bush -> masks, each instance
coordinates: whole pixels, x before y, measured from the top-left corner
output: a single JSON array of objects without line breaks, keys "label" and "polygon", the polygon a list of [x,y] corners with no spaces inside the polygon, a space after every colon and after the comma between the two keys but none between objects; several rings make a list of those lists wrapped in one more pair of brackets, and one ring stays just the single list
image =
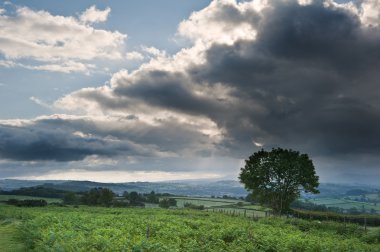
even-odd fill
[{"label": "bush", "polygon": [[170,199],[165,198],[161,200],[160,199],[159,206],[159,207],[164,208],[168,208],[170,207],[169,200]]},{"label": "bush", "polygon": [[204,205],[197,205],[190,203],[185,203],[184,206],[186,208],[198,210],[203,210],[205,209]]},{"label": "bush", "polygon": [[20,207],[42,207],[47,206],[47,201],[42,199],[30,200],[25,200],[9,199],[9,200],[5,202],[9,205],[12,205]]}]

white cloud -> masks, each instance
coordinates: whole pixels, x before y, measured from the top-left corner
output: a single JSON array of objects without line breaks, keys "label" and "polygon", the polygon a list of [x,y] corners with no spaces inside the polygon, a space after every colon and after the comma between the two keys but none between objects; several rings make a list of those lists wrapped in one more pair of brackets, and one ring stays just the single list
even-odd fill
[{"label": "white cloud", "polygon": [[356,2],[352,1],[345,2],[339,3],[333,0],[325,0],[324,3],[325,6],[331,8],[337,8],[346,10],[352,13],[360,19],[362,25],[369,27],[378,27],[380,24],[380,0],[365,0]]},{"label": "white cloud", "polygon": [[370,26],[379,26],[380,22],[380,1],[378,0],[366,0],[368,1],[363,1],[361,7],[361,14],[360,16],[363,23]]},{"label": "white cloud", "polygon": [[147,53],[155,57],[164,57],[166,56],[166,52],[164,51],[162,51],[154,47],[150,47],[142,46],[142,50]]},{"label": "white cloud", "polygon": [[182,21],[179,25],[178,31],[179,35],[188,38],[193,41],[200,41],[204,43],[212,43],[214,42],[230,44],[239,39],[254,39],[256,35],[255,23],[252,17],[258,18],[257,9],[263,8],[267,5],[265,1],[254,1],[238,3],[234,0],[215,0],[207,7],[197,12],[192,13],[189,19]]},{"label": "white cloud", "polygon": [[[151,60],[132,72],[122,70],[114,74],[111,80],[101,87],[95,88],[85,88],[71,93],[55,102],[54,106],[83,116],[83,118],[64,115],[53,116],[34,120],[35,128],[54,128],[57,124],[71,132],[77,142],[80,137],[94,136],[114,144],[113,139],[126,140],[130,147],[129,140],[151,151],[141,151],[137,153],[152,153],[157,156],[198,157],[202,155],[219,156],[233,155],[233,151],[245,153],[253,148],[272,147],[272,143],[305,147],[302,129],[306,132],[309,127],[315,130],[308,141],[320,140],[319,131],[325,134],[324,127],[316,126],[312,128],[307,120],[309,113],[306,105],[317,106],[322,99],[314,99],[303,104],[297,93],[287,92],[306,80],[310,80],[322,83],[315,79],[314,71],[320,76],[324,69],[314,68],[307,64],[281,54],[281,50],[298,49],[286,43],[287,33],[282,31],[289,29],[281,15],[290,15],[294,12],[283,13],[283,3],[271,1],[279,10],[271,12],[266,10],[271,7],[266,0],[240,3],[230,0],[217,0],[205,9],[195,13],[187,20],[182,22],[179,28],[179,33],[191,39],[193,43],[192,47],[183,49],[175,55],[169,55],[153,47],[142,47],[142,51],[151,56]],[[94,153],[102,158],[87,155],[85,161],[90,166],[109,164],[109,156]],[[325,35],[325,23],[315,17],[318,13],[305,17],[311,24],[322,25],[319,36]],[[323,50],[318,51],[317,56],[311,56],[330,63],[336,60]],[[302,11],[308,8],[294,4],[299,0],[294,0],[288,7]],[[342,48],[344,58],[350,59],[350,48]],[[289,115],[296,115],[297,123],[284,121]],[[272,28],[269,21],[273,18],[279,18],[274,22],[276,29]],[[299,17],[286,19],[296,25]],[[292,129],[289,134],[278,130],[280,128]],[[340,34],[332,27],[328,35]],[[309,36],[308,29],[300,29],[303,35]],[[139,57],[138,53],[131,52],[130,57]],[[312,95],[306,97],[318,97],[313,88]],[[257,27],[262,28],[255,38]],[[345,4],[345,8],[357,8],[353,6]],[[267,36],[265,41],[259,36],[263,34]],[[339,6],[326,6],[330,8],[342,8]],[[267,41],[274,41],[273,45],[268,45]],[[338,139],[346,139],[334,133]],[[20,121],[10,122],[16,126]],[[328,10],[328,15],[337,14]],[[330,72],[325,79],[330,80]],[[366,55],[361,59],[372,58]],[[268,16],[263,19],[264,11]],[[320,45],[318,41],[311,45]],[[298,57],[303,54],[301,48]],[[325,122],[329,126],[330,118]],[[302,40],[303,36],[294,38]],[[301,4],[308,4],[305,0]],[[163,168],[158,166],[153,169]]]},{"label": "white cloud", "polygon": [[0,8],[0,15],[4,14],[6,12],[5,9]]},{"label": "white cloud", "polygon": [[15,67],[16,65],[16,63],[12,61],[6,60],[0,60],[0,66],[8,68]]},{"label": "white cloud", "polygon": [[143,60],[144,58],[144,57],[141,53],[134,51],[133,52],[129,52],[126,54],[126,58],[129,60]]},{"label": "white cloud", "polygon": [[111,10],[108,6],[105,10],[100,10],[95,8],[97,7],[94,5],[93,5],[82,13],[80,17],[80,20],[85,23],[91,23],[104,22],[106,21]]},{"label": "white cloud", "polygon": [[36,97],[32,96],[29,98],[29,99],[35,103],[43,107],[48,108],[50,109],[51,107],[52,106],[48,104]]},{"label": "white cloud", "polygon": [[115,183],[119,182],[146,181],[154,182],[172,180],[199,179],[199,178],[208,179],[219,179],[223,178],[223,174],[218,173],[206,172],[174,172],[152,171],[91,171],[85,170],[74,169],[66,171],[52,171],[43,175],[20,176],[14,177],[8,177],[14,179],[46,180],[87,180],[101,182],[110,182]]},{"label": "white cloud", "polygon": [[84,24],[79,20],[74,17],[68,16],[56,16],[44,11],[35,11],[25,7],[18,7],[14,16],[0,15],[0,52],[6,59],[16,61],[26,59],[34,61],[31,68],[43,70],[65,72],[87,72],[91,66],[88,61],[101,60],[122,60],[124,55],[124,42],[127,36],[116,31],[114,32],[95,28],[88,24]]},{"label": "white cloud", "polygon": [[262,147],[265,145],[262,143],[253,141],[253,144],[257,147]]},{"label": "white cloud", "polygon": [[87,74],[89,74],[92,69],[96,69],[94,64],[87,64],[79,62],[72,61],[68,61],[60,64],[48,64],[36,66],[23,66],[26,68],[32,69],[49,71],[54,72],[70,73],[75,72],[83,72]]},{"label": "white cloud", "polygon": [[312,4],[313,0],[298,0],[298,3],[301,5],[308,5]]}]

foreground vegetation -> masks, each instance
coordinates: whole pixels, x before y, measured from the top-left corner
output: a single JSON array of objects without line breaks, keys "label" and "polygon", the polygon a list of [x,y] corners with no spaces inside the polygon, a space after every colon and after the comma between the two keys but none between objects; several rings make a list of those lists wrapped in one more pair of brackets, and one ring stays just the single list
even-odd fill
[{"label": "foreground vegetation", "polygon": [[10,252],[25,251],[24,246],[24,245],[20,236],[19,235],[19,229],[18,231],[19,222],[13,220],[9,220],[3,219],[1,220],[0,221],[0,251],[5,252]]},{"label": "foreground vegetation", "polygon": [[17,235],[21,237],[25,247],[30,251],[380,251],[379,236],[378,230],[373,230],[366,234],[363,229],[356,225],[350,224],[345,226],[335,222],[324,222],[295,219],[275,218],[263,218],[256,221],[242,217],[234,217],[219,213],[192,210],[174,209],[111,208],[79,206],[79,208],[67,207],[21,208],[12,206],[0,205],[0,230],[7,228],[17,226]]}]

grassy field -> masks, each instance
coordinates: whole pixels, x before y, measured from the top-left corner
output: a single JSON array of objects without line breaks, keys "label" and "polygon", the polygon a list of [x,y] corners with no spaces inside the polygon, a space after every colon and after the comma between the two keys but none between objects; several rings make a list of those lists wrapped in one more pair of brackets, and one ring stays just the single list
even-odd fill
[{"label": "grassy field", "polygon": [[270,209],[257,205],[251,205],[250,203],[240,200],[229,199],[211,198],[204,198],[182,197],[174,197],[177,201],[177,208],[184,208],[185,203],[190,203],[198,206],[202,205],[205,207],[205,211],[212,212],[217,212],[226,213],[230,215],[236,215],[240,216],[260,218],[269,216]]},{"label": "grassy field", "polygon": [[372,200],[376,200],[380,201],[380,194],[366,194],[365,196],[370,199]]},{"label": "grassy field", "polygon": [[[376,240],[380,235],[376,229],[367,234],[358,226],[350,224],[345,226],[334,222],[323,222],[281,218],[262,218],[258,220],[212,212],[178,209],[165,210],[161,209],[83,207],[76,208],[66,207],[21,208],[10,206],[0,205],[0,218],[2,234],[1,248],[7,246],[12,252],[25,246],[27,251],[193,251],[305,251],[380,251],[380,244]],[[20,240],[16,240],[18,236],[22,236]],[[4,224],[7,220],[10,224]]]},{"label": "grassy field", "polygon": [[241,216],[249,218],[261,218],[268,217],[270,214],[268,212],[264,211],[246,208],[228,207],[212,207],[214,208],[209,208],[204,211],[210,212],[214,212],[225,213],[229,215],[237,216]]},{"label": "grassy field", "polygon": [[5,252],[12,252],[25,251],[24,246],[24,245],[19,237],[18,232],[18,226],[20,223],[19,221],[7,220],[2,219],[4,220],[0,220],[0,251]]},{"label": "grassy field", "polygon": [[206,201],[221,202],[233,204],[235,204],[239,202],[244,202],[243,200],[233,199],[216,198],[204,197],[191,197],[179,196],[171,197],[171,198],[180,199],[188,199],[195,200]]},{"label": "grassy field", "polygon": [[63,201],[60,199],[51,198],[37,197],[28,196],[14,195],[0,195],[0,201],[6,201],[10,199],[25,200],[39,199],[43,199],[47,201],[49,203],[59,203]]},{"label": "grassy field", "polygon": [[5,252],[11,252],[24,251],[24,246],[20,239],[18,237],[18,233],[16,225],[17,224],[0,224],[0,251]]},{"label": "grassy field", "polygon": [[222,206],[235,205],[240,202],[244,203],[242,202],[244,201],[236,200],[222,199],[206,198],[178,197],[172,197],[176,199],[177,203],[177,207],[182,208],[183,208],[185,203],[190,203],[196,205],[202,205],[206,208],[211,207]]},{"label": "grassy field", "polygon": [[373,209],[379,212],[380,212],[380,205],[377,204],[376,206],[372,203],[361,202],[352,200],[341,199],[327,198],[316,198],[314,199],[308,199],[309,202],[320,205],[326,205],[326,207],[338,207],[343,209],[348,210],[355,207],[356,208],[360,211],[364,208],[367,211],[371,211],[369,210]]}]

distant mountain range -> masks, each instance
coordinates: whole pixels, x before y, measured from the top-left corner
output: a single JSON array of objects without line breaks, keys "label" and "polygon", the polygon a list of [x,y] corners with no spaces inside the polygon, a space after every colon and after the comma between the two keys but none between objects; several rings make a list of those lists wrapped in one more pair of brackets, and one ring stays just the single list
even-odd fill
[{"label": "distant mountain range", "polygon": [[230,180],[226,181],[206,181],[202,180],[196,181],[178,181],[156,182],[137,182],[115,183],[104,183],[88,181],[42,180],[37,181],[33,180],[21,180],[5,179],[0,181],[0,189],[5,191],[17,189],[23,187],[42,186],[48,188],[70,191],[74,191],[78,192],[83,191],[87,191],[92,188],[97,187],[109,188],[117,194],[121,194],[125,191],[149,192],[154,191],[158,193],[169,193],[178,195],[199,196],[221,196],[226,195],[236,197],[245,197],[248,193],[239,182]]},{"label": "distant mountain range", "polygon": [[[158,193],[169,193],[177,195],[198,196],[208,197],[211,196],[221,196],[225,195],[235,197],[245,197],[248,193],[238,181],[229,180],[219,181],[197,180],[170,181],[160,182],[137,182],[115,183],[104,183],[89,181],[46,180],[23,180],[5,179],[0,181],[0,190],[8,191],[24,187],[41,186],[54,189],[77,192],[90,190],[92,188],[99,187],[108,188],[120,195],[125,191],[132,192],[130,191],[145,192],[143,193],[154,191]],[[303,194],[302,197],[328,197],[345,195],[349,190],[363,190],[370,191],[379,190],[380,187],[376,188],[373,186],[346,184],[320,183],[322,184],[319,186],[320,194],[314,195]]]}]

